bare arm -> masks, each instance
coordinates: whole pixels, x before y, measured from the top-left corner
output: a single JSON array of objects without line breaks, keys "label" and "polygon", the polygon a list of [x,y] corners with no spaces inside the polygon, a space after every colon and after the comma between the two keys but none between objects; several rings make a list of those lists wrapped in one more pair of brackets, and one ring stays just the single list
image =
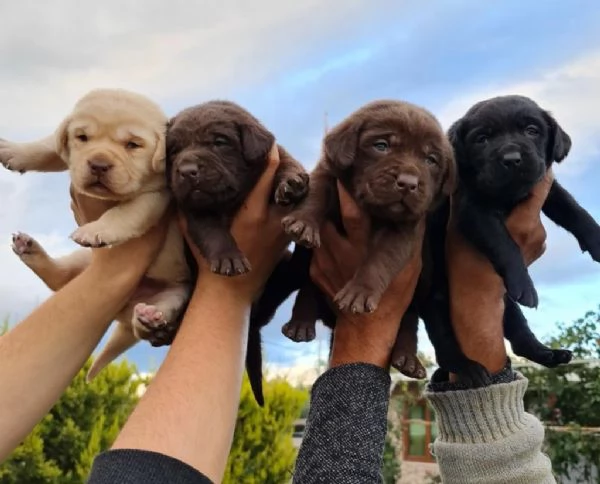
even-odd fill
[{"label": "bare arm", "polygon": [[0,413],[0,461],[6,458],[9,454],[51,408],[93,351],[115,315],[133,292],[162,241],[163,231],[156,229],[145,236],[144,240],[136,239],[118,248],[101,250],[95,253],[91,265],[59,291],[52,296],[0,340],[0,405],[4,411]]},{"label": "bare arm", "polygon": [[56,151],[55,135],[54,134],[34,142],[20,143],[12,142],[5,140],[0,140],[0,163],[10,170],[23,173],[28,171],[51,172],[67,171],[67,165]]}]

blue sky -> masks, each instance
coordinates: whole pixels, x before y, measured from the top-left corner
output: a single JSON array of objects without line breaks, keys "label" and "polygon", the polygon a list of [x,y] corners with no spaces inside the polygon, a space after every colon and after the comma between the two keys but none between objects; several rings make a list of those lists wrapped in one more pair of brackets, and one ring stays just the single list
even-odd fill
[{"label": "blue sky", "polygon": [[[239,102],[263,121],[298,159],[311,168],[318,156],[325,111],[332,125],[366,102],[382,97],[409,100],[432,110],[446,128],[476,101],[496,94],[527,94],[553,113],[575,142],[572,153],[557,171],[558,178],[595,217],[600,220],[600,34],[600,6],[594,1],[506,1],[502,2],[456,1],[307,1],[297,5],[284,5],[271,1],[255,1],[252,8],[231,2],[210,0],[191,9],[185,1],[175,1],[168,8],[157,1],[148,1],[143,11],[130,2],[119,8],[114,0],[93,8],[63,0],[64,16],[51,7],[34,21],[23,6],[1,7],[15,22],[0,34],[0,101],[3,107],[0,137],[27,141],[51,132],[81,94],[94,87],[115,86],[138,90],[155,98],[170,115],[187,106],[213,98],[226,98]],[[49,293],[15,258],[8,247],[11,232],[21,229],[39,237],[51,253],[66,253],[74,247],[66,240],[73,227],[64,175],[17,175],[1,172],[0,177],[0,269],[11,277],[1,282],[1,309],[17,320]],[[600,266],[581,253],[571,237],[548,222],[548,252],[531,268],[541,299],[539,310],[526,312],[537,335],[550,335],[557,320],[569,321],[600,305]],[[281,336],[280,327],[289,318],[290,306],[287,302],[264,333],[266,358],[276,367],[311,364],[320,344],[294,344]],[[126,354],[143,369],[157,366],[166,352],[141,343]],[[431,350],[422,331],[422,350]],[[22,34],[35,27],[35,37]],[[322,329],[319,338],[329,338]],[[324,355],[328,344],[321,344]]]}]

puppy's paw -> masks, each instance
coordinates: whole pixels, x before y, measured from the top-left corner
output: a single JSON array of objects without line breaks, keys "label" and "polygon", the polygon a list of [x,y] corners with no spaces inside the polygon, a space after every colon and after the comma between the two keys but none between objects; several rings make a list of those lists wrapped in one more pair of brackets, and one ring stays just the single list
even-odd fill
[{"label": "puppy's paw", "polygon": [[320,237],[319,228],[316,223],[307,219],[303,220],[291,213],[282,219],[282,224],[285,232],[291,237],[294,242],[311,249],[320,247]]},{"label": "puppy's paw", "polygon": [[348,311],[354,314],[371,313],[377,309],[381,294],[357,282],[353,279],[346,284],[334,297],[334,302],[341,311]]},{"label": "puppy's paw", "polygon": [[276,204],[282,206],[296,205],[304,199],[308,193],[309,179],[309,175],[306,173],[300,173],[282,181],[277,187],[275,191],[274,198]]},{"label": "puppy's paw", "polygon": [[84,247],[90,247],[95,248],[116,245],[125,241],[125,238],[117,236],[111,228],[105,226],[97,221],[95,221],[81,226],[71,234],[70,238],[78,244]]},{"label": "puppy's paw", "polygon": [[403,351],[398,351],[394,350],[392,357],[392,366],[406,376],[411,378],[420,379],[424,379],[426,376],[426,370],[415,353],[407,353]]},{"label": "puppy's paw", "polygon": [[548,368],[554,368],[560,365],[569,363],[573,356],[571,351],[567,350],[546,348],[546,349],[538,351],[534,354],[530,355],[529,359],[534,362]]},{"label": "puppy's paw", "polygon": [[134,308],[133,329],[135,335],[142,339],[149,341],[153,347],[157,347],[171,344],[176,333],[177,325],[169,323],[165,318],[164,314],[155,306],[142,303],[138,303]]},{"label": "puppy's paw", "polygon": [[[600,262],[600,233],[592,233],[586,236],[586,240],[582,241],[580,245],[582,251],[589,253],[592,258],[595,262]],[[600,232],[599,230],[595,232]]]},{"label": "puppy's paw", "polygon": [[239,251],[229,253],[221,254],[217,257],[211,258],[209,260],[210,266],[210,270],[214,273],[226,276],[235,276],[247,273],[251,270],[251,266],[249,260]]},{"label": "puppy's paw", "polygon": [[525,269],[514,274],[510,271],[505,278],[506,289],[509,297],[513,300],[524,306],[532,308],[537,308],[538,304],[538,295],[533,282],[527,270]]},{"label": "puppy's paw", "polygon": [[287,323],[283,325],[282,330],[283,335],[295,342],[309,342],[315,339],[316,334],[314,321],[301,321],[292,319]]},{"label": "puppy's paw", "polygon": [[40,254],[44,252],[40,244],[34,239],[25,233],[24,233],[18,232],[12,235],[12,242],[11,247],[14,253],[22,259]]},{"label": "puppy's paw", "polygon": [[0,162],[6,169],[18,172],[22,174],[26,172],[26,161],[17,143],[14,143],[0,139]]}]

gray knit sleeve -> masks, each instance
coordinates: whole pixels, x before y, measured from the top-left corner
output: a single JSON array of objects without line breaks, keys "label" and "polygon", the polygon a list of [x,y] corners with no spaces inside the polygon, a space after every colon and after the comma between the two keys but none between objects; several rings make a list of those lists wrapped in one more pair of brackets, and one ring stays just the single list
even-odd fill
[{"label": "gray knit sleeve", "polygon": [[515,379],[509,383],[500,383],[481,388],[434,392],[429,388],[425,395],[431,403],[436,413],[439,429],[438,437],[431,447],[439,465],[442,481],[446,484],[512,484],[538,484],[555,483],[550,460],[541,450],[544,437],[544,428],[539,420],[524,410],[523,398],[529,381],[520,374],[515,372]]},{"label": "gray knit sleeve", "polygon": [[374,365],[357,363],[331,368],[318,378],[312,388],[311,403],[305,433],[296,464],[293,481],[296,484],[320,483],[367,484],[382,482],[381,472],[383,451],[387,426],[387,414],[389,397],[390,379],[388,372]]}]

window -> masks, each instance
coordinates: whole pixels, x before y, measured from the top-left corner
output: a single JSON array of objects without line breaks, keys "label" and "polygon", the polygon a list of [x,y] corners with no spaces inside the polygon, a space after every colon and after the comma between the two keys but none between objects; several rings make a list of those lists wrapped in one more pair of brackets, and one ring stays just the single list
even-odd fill
[{"label": "window", "polygon": [[403,423],[402,427],[403,447],[403,459],[408,461],[429,462],[435,462],[434,457],[430,454],[429,447],[430,443],[434,441],[437,435],[437,425],[435,421],[435,414],[427,404],[425,400],[421,399],[414,403],[405,405],[403,409]]}]

